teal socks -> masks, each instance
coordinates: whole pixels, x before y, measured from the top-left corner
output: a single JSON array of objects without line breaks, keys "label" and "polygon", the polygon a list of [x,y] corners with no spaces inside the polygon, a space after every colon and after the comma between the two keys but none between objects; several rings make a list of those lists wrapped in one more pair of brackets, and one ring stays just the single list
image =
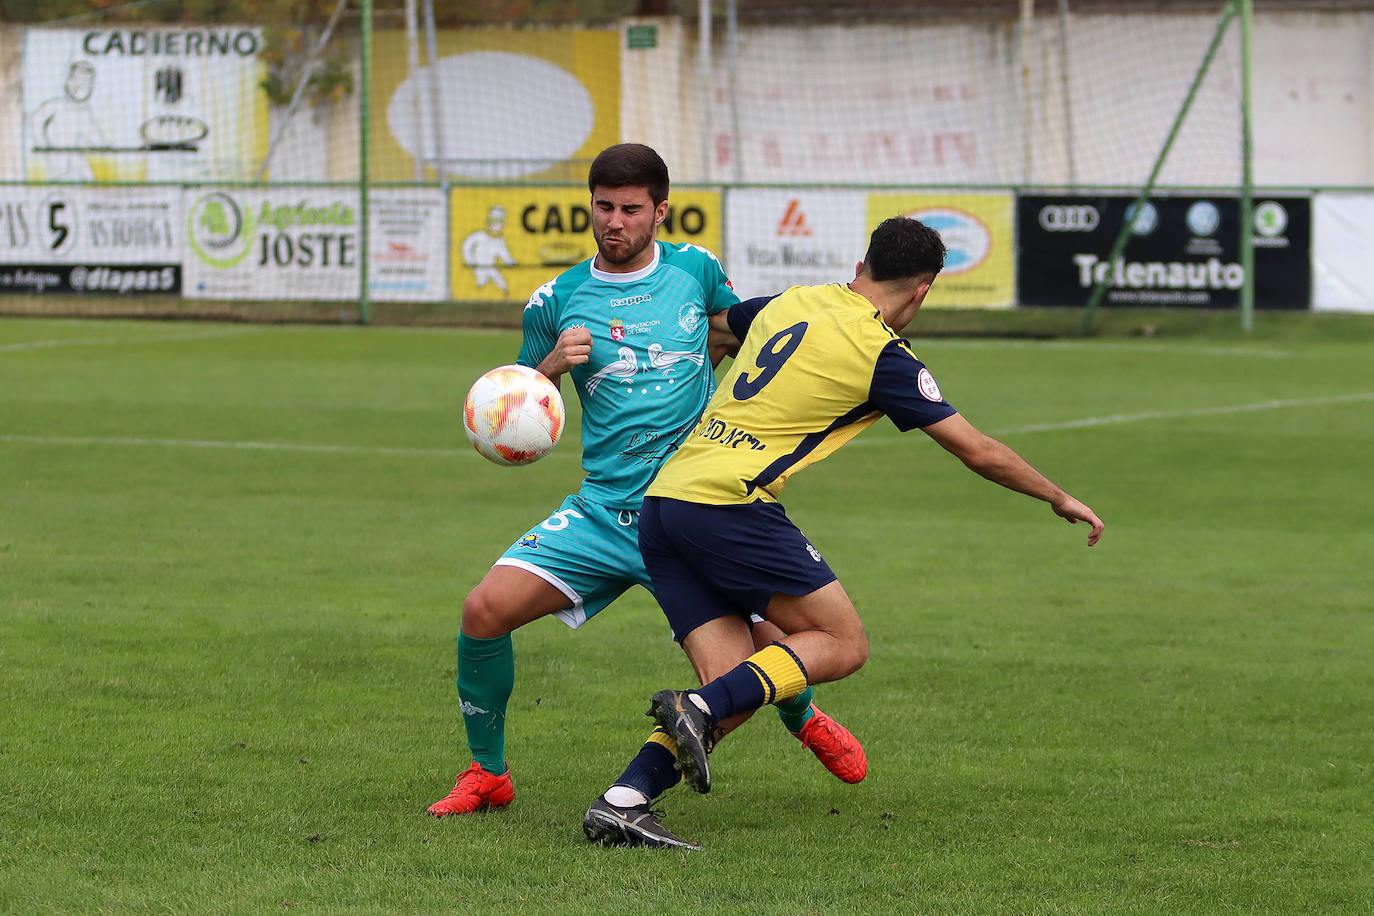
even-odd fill
[{"label": "teal socks", "polygon": [[469,748],[475,761],[486,771],[496,774],[507,772],[504,753],[506,710],[514,685],[514,654],[510,634],[492,639],[474,638],[460,632],[458,639],[458,668],[457,683]]},{"label": "teal socks", "polygon": [[800,732],[805,725],[814,715],[811,707],[814,691],[810,685],[799,695],[789,700],[779,702],[775,704],[779,717],[787,729],[795,734]]}]

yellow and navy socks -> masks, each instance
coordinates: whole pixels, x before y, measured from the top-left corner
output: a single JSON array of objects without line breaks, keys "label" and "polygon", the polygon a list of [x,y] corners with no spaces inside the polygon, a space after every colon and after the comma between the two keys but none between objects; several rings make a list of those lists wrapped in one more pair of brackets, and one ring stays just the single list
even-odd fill
[{"label": "yellow and navy socks", "polygon": [[[606,801],[623,808],[646,803],[670,790],[682,777],[676,765],[676,747],[671,737],[660,727],[656,727],[624,772],[605,794]],[[642,800],[620,790],[633,789],[643,796]]]},{"label": "yellow and navy socks", "polygon": [[694,692],[705,704],[718,722],[739,713],[755,710],[766,704],[793,699],[808,690],[807,676],[802,661],[783,643],[774,643],[755,653],[735,668]]}]

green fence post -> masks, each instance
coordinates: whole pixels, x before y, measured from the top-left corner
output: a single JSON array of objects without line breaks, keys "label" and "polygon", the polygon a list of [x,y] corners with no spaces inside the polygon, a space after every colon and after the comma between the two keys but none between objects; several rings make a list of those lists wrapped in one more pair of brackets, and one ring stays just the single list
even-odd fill
[{"label": "green fence post", "polygon": [[360,284],[359,323],[365,325],[370,322],[370,291],[369,287],[370,247],[369,191],[370,179],[369,164],[370,72],[373,4],[372,0],[360,0],[361,12],[360,52],[359,139],[360,143],[359,160],[359,188],[360,192],[359,231]]},{"label": "green fence post", "polygon": [[1240,8],[1241,21],[1242,125],[1242,176],[1239,235],[1240,256],[1244,277],[1240,295],[1241,329],[1248,334],[1253,328],[1255,302],[1253,197],[1252,134],[1252,72],[1251,67],[1253,12],[1253,0],[1233,0]]}]

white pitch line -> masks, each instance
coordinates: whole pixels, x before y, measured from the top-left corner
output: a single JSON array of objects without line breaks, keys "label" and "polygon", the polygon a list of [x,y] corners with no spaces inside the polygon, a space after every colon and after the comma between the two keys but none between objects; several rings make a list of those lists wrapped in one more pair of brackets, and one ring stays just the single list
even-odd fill
[{"label": "white pitch line", "polygon": [[340,454],[370,454],[449,457],[465,453],[465,450],[376,446],[334,445],[237,441],[112,437],[42,436],[12,434],[0,434],[0,441],[27,444],[88,446],[93,445],[156,447]]},{"label": "white pitch line", "polygon": [[[95,445],[182,448],[334,454],[360,454],[434,457],[449,457],[468,454],[468,449],[451,449],[242,441],[165,439],[157,438],[50,436],[0,434],[0,442],[46,445],[65,445],[82,446]],[[1374,391],[1314,398],[1269,400],[1249,404],[1113,415],[997,429],[990,431],[995,435],[1002,435],[1065,430],[1155,420],[1231,414],[1298,407],[1374,401]],[[889,444],[889,436],[858,440],[850,445],[870,445]],[[553,452],[550,457],[570,457],[574,454],[567,449]]]},{"label": "white pitch line", "polygon": [[68,338],[29,341],[0,345],[0,352],[11,352],[40,349],[108,344],[139,343],[157,343],[165,341],[178,341],[222,338],[260,332],[261,328],[250,327],[246,328],[220,329],[212,331],[188,332],[179,334],[144,336]]},{"label": "white pitch line", "polygon": [[1163,419],[1174,419],[1231,414],[1298,407],[1316,406],[1366,401],[1374,401],[1374,392],[1365,392],[1314,398],[1269,400],[1240,405],[1192,408],[1166,411],[1152,411],[1133,414],[1110,415],[1051,423],[1025,425],[994,430],[992,434],[999,435],[1062,430]]},{"label": "white pitch line", "polygon": [[1142,354],[1241,356],[1283,359],[1296,355],[1291,351],[1246,347],[1230,347],[1150,342],[1072,341],[1054,340],[986,340],[930,337],[911,339],[913,349],[925,348],[978,349],[1032,349],[1091,352],[1104,350],[1121,351]]}]

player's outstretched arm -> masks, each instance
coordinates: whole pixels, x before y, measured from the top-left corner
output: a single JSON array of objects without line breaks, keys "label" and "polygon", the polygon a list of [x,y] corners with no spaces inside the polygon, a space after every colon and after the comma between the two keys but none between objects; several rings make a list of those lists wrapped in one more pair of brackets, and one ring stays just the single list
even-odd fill
[{"label": "player's outstretched arm", "polygon": [[984,477],[1005,487],[1048,502],[1056,514],[1072,523],[1083,521],[1091,525],[1087,545],[1094,546],[1101,536],[1105,524],[1091,509],[1044,476],[1007,445],[979,431],[960,415],[956,414],[929,426],[923,427],[923,431],[972,470]]},{"label": "player's outstretched arm", "polygon": [[562,331],[553,349],[535,368],[558,386],[562,376],[574,366],[587,363],[590,358],[592,339],[590,330],[584,327],[574,327]]}]

